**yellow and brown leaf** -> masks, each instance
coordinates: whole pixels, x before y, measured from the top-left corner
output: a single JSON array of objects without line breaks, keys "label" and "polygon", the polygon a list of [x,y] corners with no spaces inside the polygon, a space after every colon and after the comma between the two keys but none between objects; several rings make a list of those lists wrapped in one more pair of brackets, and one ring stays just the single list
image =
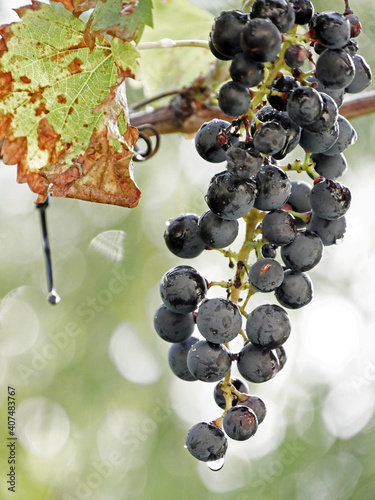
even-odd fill
[{"label": "yellow and brown leaf", "polygon": [[16,10],[22,21],[1,27],[0,52],[0,140],[5,138],[2,149],[3,160],[7,164],[17,164],[18,182],[27,182],[32,190],[39,195],[38,202],[43,201],[48,194],[131,207],[138,203],[140,192],[132,178],[132,164],[133,148],[138,136],[137,130],[129,126],[123,82],[126,77],[136,78],[139,73],[138,54],[133,45],[119,40],[114,51],[106,38],[88,32],[87,25],[72,14],[60,4],[54,3],[48,5],[33,1],[32,5]]}]

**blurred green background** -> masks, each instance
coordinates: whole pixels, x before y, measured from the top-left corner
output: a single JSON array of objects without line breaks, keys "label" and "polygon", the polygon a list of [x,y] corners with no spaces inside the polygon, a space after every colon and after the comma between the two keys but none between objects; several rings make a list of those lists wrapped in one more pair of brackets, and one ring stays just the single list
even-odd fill
[{"label": "blurred green background", "polygon": [[[153,331],[152,316],[159,304],[158,283],[164,272],[182,262],[166,251],[162,235],[167,219],[185,211],[200,214],[207,209],[203,199],[209,178],[224,166],[208,164],[197,156],[191,138],[175,136],[163,137],[161,149],[153,159],[135,166],[134,176],[143,194],[139,206],[133,210],[62,199],[51,199],[48,218],[56,287],[63,300],[57,307],[46,302],[46,283],[38,214],[34,204],[35,198],[26,185],[17,185],[15,167],[0,165],[0,403],[1,466],[0,497],[33,500],[158,500],[203,498],[209,500],[368,500],[375,499],[375,220],[373,216],[375,176],[375,128],[372,115],[352,120],[358,134],[358,142],[346,152],[349,168],[342,180],[352,191],[353,203],[347,217],[348,227],[343,245],[326,248],[322,263],[309,273],[314,282],[315,298],[306,309],[291,312],[293,331],[285,347],[289,358],[285,369],[272,381],[249,389],[264,398],[269,414],[255,436],[245,443],[230,442],[224,469],[212,473],[205,464],[196,462],[184,448],[186,430],[199,420],[209,421],[221,415],[212,398],[213,384],[182,382],[171,375],[167,361],[168,346]],[[144,40],[156,40],[163,37],[206,39],[215,13],[239,4],[227,1],[155,0],[155,32],[147,29]],[[213,60],[201,49],[179,49],[172,51],[142,53],[146,75],[145,88],[133,90],[134,95],[151,94],[189,82]],[[7,493],[7,386],[16,387],[17,494]],[[366,0],[356,0],[351,5],[362,22],[361,53],[374,68],[375,17],[373,4]],[[219,253],[209,252],[191,262],[208,280],[229,279],[232,273]],[[10,9],[25,2],[0,1],[0,23],[18,20]],[[316,10],[343,10],[344,1],[314,1]],[[265,297],[255,297],[254,306],[264,302]]]}]

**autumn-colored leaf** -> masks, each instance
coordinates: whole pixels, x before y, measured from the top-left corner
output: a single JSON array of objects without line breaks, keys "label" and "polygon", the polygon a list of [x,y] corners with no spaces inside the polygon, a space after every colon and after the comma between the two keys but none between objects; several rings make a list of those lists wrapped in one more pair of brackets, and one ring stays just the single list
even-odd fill
[{"label": "autumn-colored leaf", "polygon": [[152,11],[152,0],[103,0],[98,2],[90,18],[91,26],[93,31],[99,31],[127,41],[134,41],[138,43],[142,35],[144,29],[146,25],[151,27],[153,26]]},{"label": "autumn-colored leaf", "polygon": [[102,36],[95,36],[87,31],[87,25],[65,9],[62,4],[54,3],[48,5],[33,1],[32,5],[16,10],[23,21],[0,27],[0,139],[6,138],[1,149],[5,164],[18,164],[18,182],[28,182],[31,189],[39,195],[38,202],[43,201],[49,192],[55,196],[64,196],[130,207],[137,205],[140,193],[132,179],[131,162],[138,133],[128,122],[126,98],[123,81],[127,77],[137,78],[141,72],[137,57],[138,53],[133,45],[120,40],[112,45]]},{"label": "autumn-colored leaf", "polygon": [[71,12],[78,16],[79,15],[84,12],[95,7],[98,1],[99,0],[53,0],[56,2],[60,2],[67,9]]}]

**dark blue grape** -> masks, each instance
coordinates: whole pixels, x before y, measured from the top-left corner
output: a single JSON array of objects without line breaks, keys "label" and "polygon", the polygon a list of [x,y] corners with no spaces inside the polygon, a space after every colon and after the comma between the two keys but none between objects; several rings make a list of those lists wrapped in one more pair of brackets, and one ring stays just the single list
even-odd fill
[{"label": "dark blue grape", "polygon": [[262,81],[264,77],[264,67],[263,63],[253,61],[240,52],[233,59],[230,65],[229,70],[230,75],[233,81],[247,88],[253,87],[258,85]]},{"label": "dark blue grape", "polygon": [[256,414],[258,421],[258,425],[262,423],[266,415],[266,406],[264,402],[260,397],[254,395],[250,395],[245,399],[241,399],[240,403],[242,406],[246,406],[252,410]]},{"label": "dark blue grape", "polygon": [[311,280],[307,274],[303,272],[295,272],[291,270],[286,270],[284,273],[284,278],[282,284],[275,292],[275,297],[282,306],[292,309],[298,309],[308,304],[313,299],[313,289]]},{"label": "dark blue grape", "polygon": [[286,173],[278,167],[271,165],[264,165],[255,177],[257,185],[259,191],[254,204],[255,208],[267,211],[279,208],[284,205],[290,194],[291,190],[291,183]]},{"label": "dark blue grape", "polygon": [[351,194],[348,188],[337,181],[326,179],[324,179],[317,183],[316,183],[312,189],[310,196],[310,200],[312,209],[319,217],[330,220],[337,219],[345,214],[350,207],[351,199]]},{"label": "dark blue grape", "polygon": [[201,340],[193,345],[190,349],[187,358],[187,365],[189,370],[198,380],[206,382],[216,382],[222,379],[229,371],[231,367],[231,358],[229,350],[224,345],[211,343],[205,340]]},{"label": "dark blue grape", "polygon": [[244,216],[253,208],[256,196],[258,192],[256,184],[253,180],[245,180],[235,177],[226,171],[217,174],[211,179],[205,199],[209,207],[215,214],[224,219],[229,220],[234,220]]},{"label": "dark blue grape", "polygon": [[263,162],[263,158],[259,152],[248,142],[240,141],[229,148],[226,155],[227,159],[227,170],[236,177],[247,180],[259,172]]},{"label": "dark blue grape", "polygon": [[241,44],[244,54],[251,59],[258,62],[270,62],[274,60],[278,54],[281,46],[281,34],[275,25],[268,19],[256,18],[247,22],[241,34]]},{"label": "dark blue grape", "polygon": [[314,6],[310,0],[290,0],[295,12],[295,23],[299,25],[303,25],[308,24],[311,20],[314,13]]},{"label": "dark blue grape", "polygon": [[258,421],[255,413],[248,407],[239,405],[231,408],[225,413],[223,421],[223,428],[226,434],[232,439],[240,441],[246,440],[255,434],[258,427]]},{"label": "dark blue grape", "polygon": [[323,244],[320,238],[316,233],[307,230],[305,231],[299,231],[292,242],[281,249],[281,257],[285,265],[292,270],[301,272],[310,270],[320,262],[323,254]]},{"label": "dark blue grape", "polygon": [[332,89],[343,89],[349,86],[353,80],[355,75],[355,67],[351,57],[344,49],[326,49],[319,57],[316,66],[316,76],[321,83],[325,86]]},{"label": "dark blue grape", "polygon": [[179,378],[186,381],[196,381],[197,379],[189,370],[187,364],[187,356],[190,349],[192,345],[199,341],[197,337],[191,337],[186,340],[179,343],[172,344],[169,350],[168,359],[169,365],[173,373]]},{"label": "dark blue grape", "polygon": [[310,157],[315,163],[315,170],[318,174],[327,179],[335,179],[339,177],[345,173],[347,169],[347,163],[345,158],[343,154],[331,155],[331,156],[319,153],[318,154],[314,154]]},{"label": "dark blue grape", "polygon": [[332,220],[322,219],[312,211],[312,216],[307,226],[307,229],[314,232],[319,235],[325,247],[327,246],[342,242],[346,229],[346,220],[345,216]]},{"label": "dark blue grape", "polygon": [[253,310],[247,318],[246,329],[247,336],[251,343],[267,349],[273,349],[283,344],[289,337],[291,330],[291,323],[287,313],[280,306],[276,305],[267,304],[259,306]]},{"label": "dark blue grape", "polygon": [[361,92],[367,88],[370,84],[372,80],[372,73],[370,67],[362,56],[356,54],[353,57],[353,61],[355,68],[355,74],[354,78],[350,84],[345,88],[346,92],[351,93],[356,93]]},{"label": "dark blue grape", "polygon": [[349,121],[343,116],[339,115],[337,122],[338,126],[338,137],[335,142],[328,150],[324,151],[325,154],[330,156],[334,155],[338,155],[344,152],[349,146],[354,144],[357,140],[357,135],[355,130]]},{"label": "dark blue grape", "polygon": [[213,298],[211,299],[207,299],[200,304],[198,311],[196,320],[198,329],[203,337],[210,342],[217,344],[230,342],[232,340],[237,336],[241,329],[242,325],[242,316],[238,308],[238,306],[229,300],[221,298]]},{"label": "dark blue grape", "polygon": [[269,155],[274,155],[278,153],[282,150],[286,143],[287,136],[285,131],[282,126],[278,123],[274,121],[270,121],[262,124],[257,128],[253,136],[254,140],[254,147],[259,151],[264,154]]},{"label": "dark blue grape", "polygon": [[330,49],[337,49],[342,47],[350,40],[350,22],[346,17],[338,12],[328,11],[317,14],[313,27],[319,43]]},{"label": "dark blue grape", "polygon": [[230,81],[222,85],[218,93],[218,103],[220,108],[222,112],[229,116],[233,117],[237,117],[242,115],[246,113],[249,109],[251,100],[249,91],[244,86],[233,81]]},{"label": "dark blue grape", "polygon": [[300,126],[304,126],[317,121],[323,113],[323,101],[320,93],[311,87],[299,87],[292,91],[287,102],[287,111],[291,119]]},{"label": "dark blue grape", "polygon": [[276,252],[277,246],[270,244],[267,243],[262,246],[261,249],[262,256],[265,258],[270,258],[274,259],[278,253]]},{"label": "dark blue grape", "polygon": [[238,138],[232,134],[226,134],[225,130],[230,126],[230,123],[224,120],[214,119],[209,122],[202,124],[195,137],[195,146],[198,153],[204,160],[214,163],[219,163],[226,160],[226,150],[233,144],[238,141]]},{"label": "dark blue grape", "polygon": [[237,366],[241,376],[250,382],[257,383],[262,383],[272,378],[276,375],[279,366],[278,359],[274,351],[261,348],[251,343],[248,343],[243,347],[238,356]]},{"label": "dark blue grape", "polygon": [[269,292],[274,290],[281,285],[283,278],[283,270],[281,264],[273,259],[260,259],[251,266],[249,273],[249,281],[252,287],[256,290],[264,293]]},{"label": "dark blue grape", "polygon": [[184,314],[179,314],[169,310],[163,303],[157,310],[154,316],[154,327],[158,335],[165,341],[175,343],[181,342],[188,339],[193,333],[195,325],[194,318],[192,313]]},{"label": "dark blue grape", "polygon": [[201,276],[197,270],[189,266],[181,265],[170,269],[163,277],[160,283],[160,293],[163,301],[167,308],[174,312],[182,314],[186,314],[195,310],[200,302],[205,296],[207,291],[207,287],[205,279]]},{"label": "dark blue grape", "polygon": [[210,210],[208,210],[202,214],[198,221],[198,233],[206,245],[212,248],[224,248],[231,244],[237,237],[239,229],[239,225],[237,220],[226,220],[219,217]]},{"label": "dark blue grape", "polygon": [[209,462],[218,460],[224,457],[228,444],[224,432],[212,423],[200,422],[191,427],[188,432],[186,438],[186,446],[189,452],[197,459],[204,462]]},{"label": "dark blue grape", "polygon": [[286,49],[284,54],[284,58],[286,65],[293,69],[301,67],[304,63],[308,57],[309,53],[307,49],[303,46],[299,44],[292,44]]},{"label": "dark blue grape", "polygon": [[293,241],[296,235],[296,225],[295,218],[288,212],[282,209],[277,209],[266,214],[262,222],[262,233],[265,239],[270,243],[279,246],[287,245]]},{"label": "dark blue grape", "polygon": [[224,11],[217,17],[216,17],[212,28],[211,37],[212,43],[215,49],[222,55],[231,59],[239,52],[241,51],[241,33],[246,23],[248,18],[246,14],[239,10],[227,10],[229,11]]},{"label": "dark blue grape", "polygon": [[306,129],[302,129],[301,135],[299,143],[302,148],[307,152],[314,153],[324,153],[334,146],[338,139],[339,135],[339,126],[337,121],[330,129],[322,132],[313,133],[315,132],[310,132]]},{"label": "dark blue grape", "polygon": [[292,208],[295,211],[300,213],[309,212],[311,209],[310,199],[311,185],[304,181],[291,181],[291,192],[287,202]]},{"label": "dark blue grape", "polygon": [[209,48],[214,57],[220,60],[227,61],[231,60],[231,57],[226,56],[220,53],[216,48],[213,43],[212,38],[213,32],[211,29],[208,40]]},{"label": "dark blue grape", "polygon": [[251,19],[260,18],[270,19],[281,32],[288,32],[293,26],[295,19],[295,13],[293,7],[285,0],[254,0],[250,14]]},{"label": "dark blue grape", "polygon": [[323,110],[322,114],[318,120],[308,125],[305,125],[304,128],[310,132],[320,133],[331,129],[334,125],[338,117],[338,108],[336,103],[333,98],[328,95],[324,93],[319,93],[323,101]]},{"label": "dark blue grape", "polygon": [[[226,402],[225,398],[224,393],[221,387],[223,380],[218,382],[214,390],[214,398],[217,405],[222,409],[226,409]],[[238,392],[246,394],[248,393],[248,388],[246,384],[242,380],[238,378],[231,378],[231,384]],[[232,406],[238,405],[238,397],[234,394],[232,394],[233,398],[232,402]]]},{"label": "dark blue grape", "polygon": [[181,214],[172,219],[167,222],[167,226],[164,232],[164,240],[169,250],[174,254],[182,258],[193,258],[201,254],[205,247],[205,244],[200,237],[197,230],[198,218],[197,214],[191,214]]}]

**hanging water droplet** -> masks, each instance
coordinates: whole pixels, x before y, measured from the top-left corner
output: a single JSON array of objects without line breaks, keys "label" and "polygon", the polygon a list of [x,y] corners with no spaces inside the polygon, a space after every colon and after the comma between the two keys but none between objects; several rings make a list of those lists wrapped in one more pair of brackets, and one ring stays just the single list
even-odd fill
[{"label": "hanging water droplet", "polygon": [[223,455],[222,457],[216,460],[210,461],[207,462],[207,465],[210,470],[214,471],[218,471],[222,469],[224,465],[225,461],[225,457]]},{"label": "hanging water droplet", "polygon": [[187,449],[187,445],[185,443],[184,448]]},{"label": "hanging water droplet", "polygon": [[50,304],[55,305],[59,303],[61,299],[61,298],[54,288],[48,293],[47,299]]}]

